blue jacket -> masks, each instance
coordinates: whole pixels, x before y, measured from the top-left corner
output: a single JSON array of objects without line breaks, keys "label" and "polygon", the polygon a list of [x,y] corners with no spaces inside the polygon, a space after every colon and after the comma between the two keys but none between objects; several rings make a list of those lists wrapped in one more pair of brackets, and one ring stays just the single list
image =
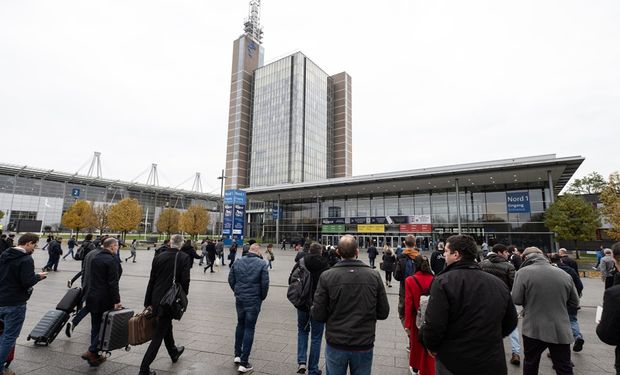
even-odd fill
[{"label": "blue jacket", "polygon": [[228,281],[231,288],[234,292],[236,298],[245,301],[250,301],[255,300],[259,302],[263,300],[267,297],[269,286],[269,276],[267,263],[257,255],[249,252],[248,255],[237,260],[233,263],[233,267],[229,274]]},{"label": "blue jacket", "polygon": [[32,287],[41,280],[40,276],[34,272],[34,262],[31,256],[14,248],[9,248],[0,255],[0,306],[16,306],[25,304],[30,297],[32,291]]}]

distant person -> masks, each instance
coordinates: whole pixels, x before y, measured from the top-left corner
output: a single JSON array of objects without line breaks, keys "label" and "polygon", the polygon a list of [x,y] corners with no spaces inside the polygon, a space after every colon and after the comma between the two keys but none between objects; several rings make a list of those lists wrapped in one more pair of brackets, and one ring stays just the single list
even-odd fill
[{"label": "distant person", "polygon": [[169,249],[170,239],[165,239],[162,244],[162,246],[158,247],[155,251],[155,256],[156,256]]},{"label": "distant person", "polygon": [[515,271],[518,271],[521,265],[522,261],[521,257],[521,253],[518,248],[514,245],[509,245],[508,248],[509,256],[508,260],[512,263],[515,268]]},{"label": "distant person", "polygon": [[216,255],[218,257],[221,259],[221,266],[225,266],[226,264],[225,265],[224,245],[222,239],[218,239],[215,245]]},{"label": "distant person", "polygon": [[601,273],[601,277],[605,285],[605,289],[609,288],[609,287],[613,286],[614,280],[614,276],[617,271],[615,265],[612,255],[612,250],[607,247],[604,251],[604,256],[601,260],[599,265],[599,269]]},{"label": "distant person", "polygon": [[134,264],[135,262],[136,264],[136,260],[138,241],[135,239],[133,239],[131,244],[130,245],[130,256],[127,258],[125,258],[125,262],[129,261],[128,260],[128,259],[132,259]]},{"label": "distant person", "polygon": [[326,340],[325,359],[327,374],[333,375],[346,374],[348,368],[352,375],[367,375],[371,374],[376,325],[376,320],[383,320],[388,317],[390,309],[385,289],[380,275],[363,262],[357,259],[359,255],[358,243],[352,235],[343,235],[339,241],[338,250],[342,257],[341,261],[321,274],[311,310],[311,317],[317,321],[326,323]]},{"label": "distant person", "polygon": [[423,344],[436,359],[436,374],[461,374],[494,375],[507,374],[503,338],[511,333],[517,326],[517,314],[507,286],[500,279],[481,270],[475,260],[478,249],[473,237],[465,235],[453,235],[446,240],[444,251],[447,266],[444,271],[435,277],[431,286],[430,295],[421,331]]},{"label": "distant person", "polygon": [[184,243],[180,251],[184,253],[189,256],[188,260],[190,265],[190,268],[193,268],[194,263],[194,259],[201,259],[201,257],[196,251],[193,245],[191,240],[187,239]]},{"label": "distant person", "polygon": [[599,249],[596,250],[596,257],[597,261],[595,265],[594,264],[593,269],[598,270],[598,268],[600,264],[601,259],[604,257],[604,249],[603,245],[600,245]]},{"label": "distant person", "polygon": [[48,252],[49,258],[47,264],[43,267],[43,271],[50,271],[53,269],[54,273],[58,271],[58,266],[61,256],[63,252],[61,246],[62,237],[53,238],[52,236],[52,240],[48,243]]},{"label": "distant person", "polygon": [[[577,352],[581,351],[585,342],[581,333],[577,317],[578,309],[574,307],[567,307],[572,332],[574,340],[573,351]],[[550,259],[552,264],[556,265],[559,268],[567,273],[572,279],[578,295],[581,299],[583,288],[583,284],[580,279],[579,275],[575,272],[573,268],[563,263],[562,258],[559,254],[553,254]]]},{"label": "distant person", "polygon": [[523,306],[523,320],[522,329],[524,349],[524,360],[523,375],[537,375],[539,371],[539,364],[541,355],[548,347],[556,374],[573,375],[573,370],[571,359],[570,344],[573,340],[568,308],[579,308],[579,298],[574,284],[570,276],[559,268],[552,266],[541,250],[535,247],[527,247],[523,253],[523,262],[520,269],[516,274],[512,292],[512,297],[515,304]]},{"label": "distant person", "polygon": [[387,246],[382,257],[383,267],[384,273],[385,271],[386,286],[391,287],[392,277],[395,268],[396,258],[391,248]]},{"label": "distant person", "polygon": [[400,282],[399,295],[398,310],[399,318],[404,328],[404,310],[405,288],[405,281],[407,277],[413,275],[415,272],[415,267],[414,260],[419,254],[419,250],[415,246],[415,237],[411,235],[406,236],[405,245],[406,246],[401,255],[397,257],[394,274],[394,279]]},{"label": "distant person", "polygon": [[140,366],[139,375],[155,375],[155,371],[150,370],[150,366],[155,359],[163,341],[172,362],[176,363],[185,350],[184,346],[176,346],[173,334],[172,317],[170,312],[160,306],[160,302],[171,286],[174,278],[188,296],[189,292],[190,276],[190,260],[186,254],[179,251],[183,243],[183,235],[176,234],[171,237],[169,248],[153,259],[149,280],[144,301],[145,308],[150,307],[156,317],[152,339],[145,353]]},{"label": "distant person", "polygon": [[375,260],[378,254],[375,241],[373,240],[367,250],[368,257],[371,268],[375,269]]},{"label": "distant person", "polygon": [[438,242],[437,249],[432,252],[430,258],[430,265],[433,272],[436,275],[443,271],[445,267],[445,259],[443,254],[444,252],[444,246],[445,246],[443,242]]},{"label": "distant person", "polygon": [[216,255],[216,249],[214,241],[208,240],[205,247],[207,255],[207,263],[206,267],[204,267],[203,273],[206,273],[206,270],[210,268],[210,273],[214,273],[215,272],[213,268],[215,263]]},{"label": "distant person", "polygon": [[238,372],[245,373],[252,371],[254,367],[248,362],[254,339],[255,327],[261,308],[262,302],[267,296],[269,288],[269,272],[267,268],[267,264],[260,258],[260,245],[255,243],[250,246],[248,254],[231,264],[231,270],[228,277],[228,282],[231,288],[234,292],[237,315],[237,324],[235,333],[234,356],[234,363],[238,365]]},{"label": "distant person", "polygon": [[208,264],[208,258],[206,249],[208,242],[208,238],[206,238],[201,241],[200,249],[201,251],[201,257],[199,262],[199,266],[201,266],[204,264],[202,263]]},{"label": "distant person", "polygon": [[232,268],[232,266],[236,258],[236,255],[238,246],[236,242],[233,242],[230,247],[229,249],[229,253],[228,257],[229,261],[229,267]]},{"label": "distant person", "polygon": [[281,250],[286,250],[286,239],[283,239],[281,245]]},{"label": "distant person", "polygon": [[562,263],[570,267],[574,270],[577,275],[579,274],[578,264],[577,263],[574,259],[570,258],[566,249],[565,248],[561,248],[558,250],[558,254],[561,258]]},{"label": "distant person", "polygon": [[265,259],[268,263],[269,269],[273,269],[272,263],[275,261],[275,257],[273,251],[273,244],[269,243],[267,246],[265,255]]},{"label": "distant person", "polygon": [[[616,375],[620,375],[620,273],[616,273],[613,285],[605,290],[603,300],[603,310],[600,322],[596,328],[596,333],[600,340],[609,345],[615,345],[615,365]],[[612,255],[616,268],[620,271],[620,242],[616,242],[612,247]]]},{"label": "distant person", "polygon": [[19,239],[16,247],[10,247],[3,252],[0,257],[0,319],[4,324],[4,332],[0,337],[0,374],[11,375],[15,374],[12,370],[3,368],[7,358],[21,332],[26,315],[27,302],[32,294],[34,285],[46,278],[47,273],[43,272],[36,274],[34,270],[34,262],[31,256],[39,241],[39,237],[31,233],[25,233]]},{"label": "distant person", "polygon": [[74,249],[77,244],[77,242],[75,236],[71,236],[70,240],[69,238],[67,245],[68,247],[68,251],[63,257],[63,259],[64,261],[67,256],[71,255],[72,258],[75,259],[74,253]]}]

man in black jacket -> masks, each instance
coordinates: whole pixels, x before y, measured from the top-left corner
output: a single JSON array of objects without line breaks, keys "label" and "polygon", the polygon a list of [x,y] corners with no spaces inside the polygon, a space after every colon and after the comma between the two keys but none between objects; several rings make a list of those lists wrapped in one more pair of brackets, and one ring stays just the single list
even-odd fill
[{"label": "man in black jacket", "polygon": [[[600,340],[609,345],[615,345],[615,363],[616,375],[620,375],[620,273],[616,273],[613,286],[606,289],[604,293],[603,306],[603,311],[601,319],[596,329],[596,333]],[[620,270],[620,242],[616,242],[612,247],[612,258],[617,269]]]},{"label": "man in black jacket", "polygon": [[[177,362],[185,348],[181,346],[177,347],[173,336],[172,318],[170,312],[160,307],[160,301],[173,284],[173,277],[187,295],[189,291],[190,277],[190,262],[194,261],[186,254],[180,251],[184,241],[183,236],[178,234],[171,237],[169,249],[154,258],[144,302],[144,306],[151,308],[156,317],[155,328],[151,342],[143,358],[140,368],[139,375],[156,375],[155,371],[150,370],[150,366],[155,358],[163,340],[173,363]],[[176,275],[174,272],[176,267]]]},{"label": "man in black jacket", "polygon": [[376,321],[387,319],[390,309],[385,289],[380,274],[361,261],[356,259],[359,255],[357,240],[352,235],[345,235],[339,241],[338,250],[343,259],[320,276],[311,311],[311,315],[314,320],[326,323],[326,346],[325,355],[327,373],[346,373],[348,366],[352,374],[363,375],[371,373],[375,335]]},{"label": "man in black jacket", "polygon": [[[324,323],[312,319],[310,315],[310,311],[297,308],[298,343],[297,352],[298,373],[305,373],[307,369],[309,375],[315,375],[319,374],[319,370],[318,365],[324,328]],[[305,267],[310,274],[310,279],[312,283],[310,296],[313,298],[317,287],[320,276],[329,266],[327,259],[322,256],[322,246],[314,241],[309,247],[308,254],[295,264],[293,270],[300,267]],[[310,334],[310,353],[308,358],[308,337]],[[313,305],[310,301],[309,306]]]},{"label": "man in black jacket", "polygon": [[564,248],[560,248],[558,251],[558,256],[559,254],[562,260],[562,263],[572,268],[577,274],[578,276],[579,272],[579,271],[577,262],[573,259],[569,257],[567,250]]},{"label": "man in black jacket", "polygon": [[[573,347],[573,351],[580,352],[583,348],[584,341],[583,336],[580,331],[577,314],[579,309],[572,306],[567,306],[567,309],[571,326],[573,337],[575,340]],[[555,254],[550,257],[551,262],[571,276],[579,297],[582,297],[583,284],[581,281],[579,276],[571,266],[563,263],[563,257],[559,254]]]},{"label": "man in black jacket", "polygon": [[103,313],[110,310],[122,308],[119,290],[120,266],[116,256],[119,248],[118,240],[114,238],[107,238],[103,243],[103,249],[100,253],[96,254],[92,260],[90,274],[85,274],[88,279],[89,291],[86,300],[86,304],[91,315],[91,342],[87,352],[83,353],[81,357],[88,362],[90,366],[96,367],[105,361],[106,358],[98,355],[98,339]]},{"label": "man in black jacket", "polygon": [[477,247],[473,238],[465,235],[457,235],[447,238],[444,254],[447,266],[445,270],[433,280],[429,299],[421,332],[423,344],[436,358],[437,375],[454,373],[487,375],[497,375],[506,374],[507,370],[503,343],[502,339],[513,331],[517,324],[517,313],[507,286],[498,278],[482,271],[475,261]]},{"label": "man in black jacket", "polygon": [[31,256],[39,240],[37,235],[30,233],[26,233],[19,238],[17,247],[6,249],[0,257],[0,320],[4,322],[4,332],[0,337],[0,374],[15,374],[10,370],[4,368],[4,364],[20,333],[25,319],[27,302],[31,295],[33,286],[46,277],[46,272],[34,274],[34,262]]},{"label": "man in black jacket", "polygon": [[58,271],[58,267],[59,261],[63,251],[61,247],[62,239],[61,237],[55,237],[57,238],[52,237],[52,238],[48,245],[48,253],[49,257],[48,262],[43,268],[43,271],[51,271],[52,269],[56,272]]}]

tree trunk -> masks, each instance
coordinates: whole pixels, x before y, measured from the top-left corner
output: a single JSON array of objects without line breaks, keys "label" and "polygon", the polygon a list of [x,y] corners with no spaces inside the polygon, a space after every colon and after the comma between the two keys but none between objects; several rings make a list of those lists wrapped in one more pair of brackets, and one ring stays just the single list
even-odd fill
[{"label": "tree trunk", "polygon": [[575,247],[576,259],[580,259],[579,250],[577,248],[577,240],[575,240]]}]

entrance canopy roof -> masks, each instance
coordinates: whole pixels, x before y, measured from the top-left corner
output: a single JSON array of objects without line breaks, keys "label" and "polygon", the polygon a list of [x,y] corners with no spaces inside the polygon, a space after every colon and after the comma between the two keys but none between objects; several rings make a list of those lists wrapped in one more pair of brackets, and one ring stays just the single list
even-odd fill
[{"label": "entrance canopy roof", "polygon": [[460,190],[467,188],[478,188],[487,190],[495,186],[510,186],[515,188],[524,187],[533,183],[546,185],[548,180],[547,172],[550,171],[555,195],[561,191],[585,159],[579,156],[557,158],[555,154],[544,155],[428,168],[347,177],[292,184],[284,184],[244,189],[250,199],[261,200],[284,200],[351,195],[379,194],[417,191],[454,189],[457,178]]}]

